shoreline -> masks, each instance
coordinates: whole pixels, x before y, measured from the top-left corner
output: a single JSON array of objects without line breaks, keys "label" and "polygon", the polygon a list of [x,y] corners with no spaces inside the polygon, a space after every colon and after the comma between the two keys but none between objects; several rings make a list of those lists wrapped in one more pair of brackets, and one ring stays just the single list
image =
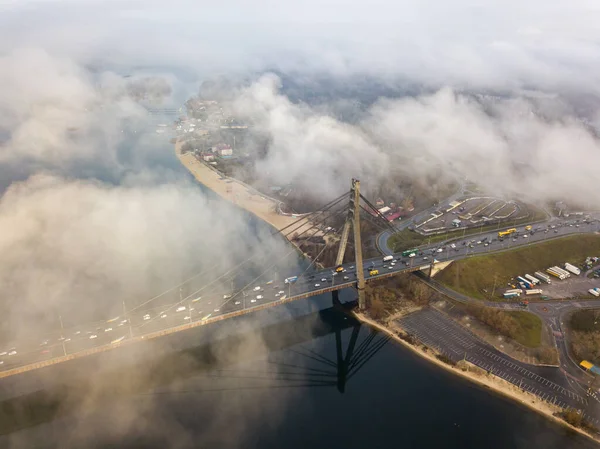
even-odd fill
[{"label": "shoreline", "polygon": [[[181,154],[182,141],[177,141],[174,146],[176,155],[180,162],[194,177],[200,183],[224,199],[251,213],[277,230],[280,230],[300,220],[302,216],[278,214],[279,206],[278,202],[244,184],[237,179],[225,176],[215,169],[200,161],[191,153]],[[312,235],[310,229],[314,226],[312,222],[306,221],[299,225],[290,227],[289,231],[291,235],[281,234],[308,258],[311,258],[302,251],[292,238],[294,234],[300,234],[304,232],[308,235]],[[322,234],[321,230],[311,231],[317,236]]]},{"label": "shoreline", "polygon": [[[406,341],[399,337],[397,331],[370,318],[361,313],[353,312],[353,316],[359,321],[384,333],[397,343],[410,350],[418,356],[434,364],[448,372],[461,377],[506,398],[512,400],[529,409],[570,430],[575,431],[600,445],[600,438],[591,434],[580,428],[574,426],[561,419],[553,414],[563,409],[554,406],[544,401],[535,395],[518,389],[516,386],[494,375],[482,376],[470,371],[464,371],[458,367],[447,364],[435,357],[433,348],[428,352]],[[398,326],[398,330],[404,331]],[[479,368],[469,364],[478,370]]]}]

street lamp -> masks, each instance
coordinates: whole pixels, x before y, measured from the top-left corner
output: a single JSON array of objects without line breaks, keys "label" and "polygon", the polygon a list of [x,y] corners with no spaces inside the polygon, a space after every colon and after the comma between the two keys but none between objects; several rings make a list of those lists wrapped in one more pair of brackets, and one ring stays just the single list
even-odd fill
[{"label": "street lamp", "polygon": [[59,314],[59,318],[61,329],[61,340],[63,349],[63,353],[65,357],[67,355],[66,350],[64,333],[64,329],[62,319],[62,318]]}]

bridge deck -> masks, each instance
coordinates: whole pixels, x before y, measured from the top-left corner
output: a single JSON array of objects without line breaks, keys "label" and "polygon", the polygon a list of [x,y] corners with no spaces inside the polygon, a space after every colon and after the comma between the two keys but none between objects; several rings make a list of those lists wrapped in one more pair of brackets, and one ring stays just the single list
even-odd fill
[{"label": "bridge deck", "polygon": [[[253,307],[235,311],[189,323],[184,324],[139,336],[136,336],[118,343],[103,345],[47,360],[29,364],[0,372],[0,379],[38,369],[50,366],[88,356],[105,352],[129,345],[151,340],[183,331],[199,327],[264,310],[273,307],[314,296],[352,287],[356,285],[356,281],[351,281],[298,294],[285,299],[281,299]],[[394,271],[367,278],[366,282],[383,279],[395,276],[402,273],[417,271],[424,267],[413,267],[398,271]]]}]

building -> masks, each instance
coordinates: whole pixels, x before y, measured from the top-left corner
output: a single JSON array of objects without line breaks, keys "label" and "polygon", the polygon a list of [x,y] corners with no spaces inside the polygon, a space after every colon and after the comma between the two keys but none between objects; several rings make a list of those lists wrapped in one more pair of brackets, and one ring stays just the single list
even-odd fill
[{"label": "building", "polygon": [[378,210],[379,213],[383,215],[388,212],[391,211],[391,208],[386,206],[384,207],[383,207],[379,209]]},{"label": "building", "polygon": [[221,143],[212,148],[213,153],[217,153],[219,157],[226,157],[224,158],[230,157],[233,155],[233,151],[230,145]]},{"label": "building", "polygon": [[202,152],[201,155],[202,159],[206,162],[214,161],[215,157],[215,156],[213,153],[209,152]]},{"label": "building", "polygon": [[378,198],[375,203],[376,207],[380,208],[384,206],[385,204],[386,203],[382,200],[384,199]]},{"label": "building", "polygon": [[399,211],[389,213],[384,217],[390,222],[396,219],[401,219],[402,214],[403,216],[403,211],[397,210]]}]

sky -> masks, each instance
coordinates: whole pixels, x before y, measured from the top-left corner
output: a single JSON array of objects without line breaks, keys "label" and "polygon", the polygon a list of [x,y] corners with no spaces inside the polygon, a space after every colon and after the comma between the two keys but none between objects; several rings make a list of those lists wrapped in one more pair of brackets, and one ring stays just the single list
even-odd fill
[{"label": "sky", "polygon": [[[214,201],[186,177],[174,159],[170,145],[142,132],[152,125],[142,106],[129,96],[132,91],[145,92],[155,105],[178,106],[197,91],[202,81],[215,76],[252,80],[236,90],[228,107],[271,139],[267,157],[257,163],[257,172],[270,172],[278,182],[294,181],[316,197],[332,196],[347,189],[351,176],[368,180],[370,185],[436,178],[441,183],[469,178],[498,195],[521,198],[538,203],[584,196],[585,204],[600,209],[600,191],[597,186],[600,151],[595,129],[599,126],[600,68],[600,4],[591,0],[553,1],[400,0],[295,2],[226,0],[218,2],[135,0],[0,0],[0,304],[4,335],[19,336],[27,332],[26,322],[53,323],[61,310],[87,318],[125,300],[137,302],[179,281],[191,269],[252,254],[253,245],[263,244],[279,254],[287,249],[263,235],[257,235],[237,212]],[[341,91],[361,81],[394,87],[417,86],[417,92],[405,97],[381,98],[365,106],[356,122],[344,124],[333,111],[352,106],[352,97],[344,103],[312,105],[295,102],[286,96],[281,80],[270,71],[284,73],[308,85],[326,77]],[[233,235],[240,249],[229,253]]]}]

